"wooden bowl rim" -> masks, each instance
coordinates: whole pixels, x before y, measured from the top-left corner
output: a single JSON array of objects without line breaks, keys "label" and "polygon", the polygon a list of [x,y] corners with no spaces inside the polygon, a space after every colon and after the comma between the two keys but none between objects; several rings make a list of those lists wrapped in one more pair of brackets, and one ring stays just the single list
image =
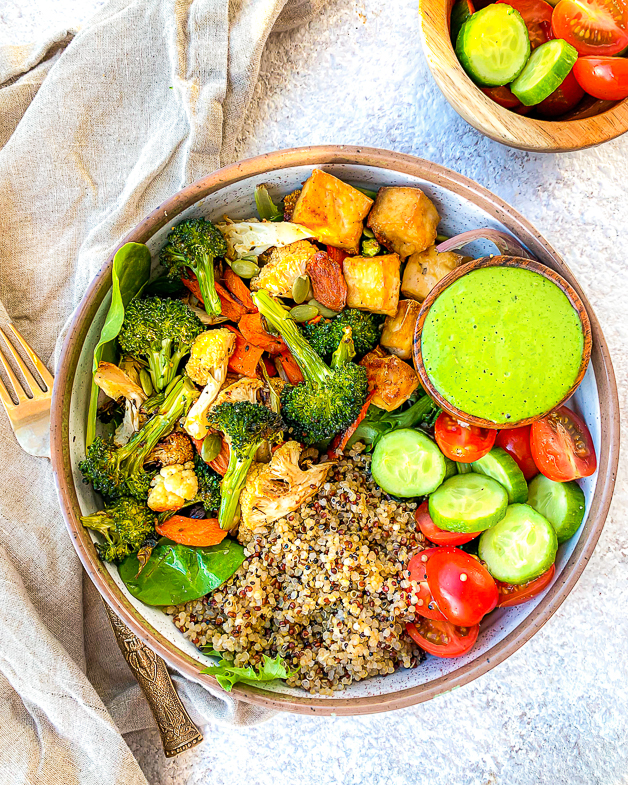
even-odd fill
[{"label": "wooden bowl rim", "polygon": [[[70,403],[77,363],[90,325],[111,286],[112,261],[116,251],[127,242],[146,242],[175,216],[202,199],[226,186],[260,174],[272,175],[273,171],[298,166],[319,167],[334,164],[361,165],[414,176],[462,196],[490,214],[523,242],[533,254],[561,270],[587,304],[586,298],[566,264],[559,255],[527,220],[497,196],[473,181],[440,165],[412,156],[374,148],[330,145],[302,147],[268,153],[227,166],[186,187],[160,205],[121,240],[90,285],[69,324],[57,366],[51,413],[51,459],[61,508],[75,549],[88,575],[105,600],[139,638],[183,675],[215,691],[221,691],[214,677],[199,673],[199,663],[176,646],[147,622],[123,594],[98,558],[91,539],[80,522],[80,509],[70,457]],[[619,457],[619,404],[613,367],[604,337],[595,315],[591,313],[594,341],[592,357],[600,399],[602,447],[598,465],[598,477],[591,507],[579,539],[561,574],[537,606],[515,629],[483,655],[445,675],[426,683],[380,696],[353,698],[341,697],[328,699],[272,693],[252,686],[236,684],[231,694],[238,699],[275,710],[318,715],[352,715],[376,713],[415,705],[474,680],[510,656],[537,632],[558,609],[581,575],[599,539],[611,501]]]},{"label": "wooden bowl rim", "polygon": [[[423,386],[440,407],[456,418],[477,426],[494,430],[509,429],[528,425],[555,410],[567,401],[574,393],[582,381],[590,360],[592,345],[590,320],[586,309],[581,299],[573,287],[555,271],[534,260],[503,255],[484,257],[470,261],[456,268],[449,273],[430,291],[422,304],[415,328],[413,345],[415,366]],[[530,270],[539,274],[556,284],[567,297],[578,316],[582,325],[584,340],[581,361],[576,379],[565,395],[553,406],[542,414],[506,423],[498,423],[464,412],[452,404],[436,389],[427,372],[423,361],[421,335],[423,327],[429,311],[440,295],[456,281],[473,271],[490,267],[510,267]]]},{"label": "wooden bowl rim", "polygon": [[421,37],[428,65],[437,84],[447,101],[465,121],[490,138],[503,144],[523,150],[539,152],[565,152],[589,148],[614,139],[628,131],[628,99],[623,100],[605,111],[591,117],[563,121],[531,119],[504,108],[486,96],[464,71],[451,44],[449,24],[450,12],[454,0],[419,0],[419,10]]}]

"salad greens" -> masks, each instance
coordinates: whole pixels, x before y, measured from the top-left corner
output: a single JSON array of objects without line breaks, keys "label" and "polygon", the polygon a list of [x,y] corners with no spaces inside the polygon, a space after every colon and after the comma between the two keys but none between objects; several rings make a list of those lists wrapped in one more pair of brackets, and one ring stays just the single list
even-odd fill
[{"label": "salad greens", "polygon": [[256,671],[253,667],[236,667],[230,661],[223,658],[220,653],[208,647],[203,647],[202,652],[209,656],[221,657],[219,662],[202,670],[201,673],[214,676],[222,688],[229,692],[237,682],[241,682],[253,685],[273,681],[277,679],[286,679],[295,674],[297,669],[293,670],[289,669],[282,657],[278,655],[273,659],[264,654],[262,660]]},{"label": "salad greens", "polygon": [[175,605],[199,598],[214,590],[235,573],[244,560],[244,548],[235,541],[229,538],[217,545],[206,547],[193,547],[178,544],[166,538],[161,538],[152,552],[142,571],[136,554],[128,556],[119,566],[119,574],[131,594],[148,605],[157,606]]}]

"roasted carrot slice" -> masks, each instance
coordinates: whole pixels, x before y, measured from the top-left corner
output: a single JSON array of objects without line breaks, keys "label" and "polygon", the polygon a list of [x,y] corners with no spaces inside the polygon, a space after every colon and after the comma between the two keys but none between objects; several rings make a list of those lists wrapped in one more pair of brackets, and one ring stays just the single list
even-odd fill
[{"label": "roasted carrot slice", "polygon": [[223,276],[224,285],[231,294],[242,306],[246,308],[249,313],[256,313],[257,309],[252,299],[250,291],[243,281],[232,269],[227,267]]},{"label": "roasted carrot slice", "polygon": [[180,515],[174,515],[162,524],[158,524],[155,528],[157,533],[179,544],[199,547],[216,545],[226,537],[228,531],[221,529],[217,518],[199,519],[190,518]]},{"label": "roasted carrot slice", "polygon": [[238,322],[243,315],[247,313],[247,308],[241,304],[219,283],[215,281],[215,287],[221,302],[222,310],[222,315],[226,317],[231,321]]},{"label": "roasted carrot slice", "polygon": [[277,376],[277,370],[275,365],[270,359],[266,357],[262,357],[262,360],[266,369],[268,376],[271,377]]},{"label": "roasted carrot slice", "polygon": [[252,314],[246,314],[239,320],[238,327],[245,339],[250,343],[261,348],[270,354],[274,355],[287,350],[286,345],[281,337],[276,337],[268,333],[264,327],[261,316],[259,312]]},{"label": "roasted carrot slice", "polygon": [[339,263],[342,270],[342,265],[344,260],[349,254],[344,250],[327,245],[326,247],[327,253],[331,259],[332,259]]},{"label": "roasted carrot slice", "polygon": [[341,434],[336,435],[333,440],[331,446],[331,450],[328,457],[335,458],[339,458],[342,454],[349,440],[356,430],[366,415],[375,391],[373,391],[368,394],[364,404],[355,421]]},{"label": "roasted carrot slice", "polygon": [[251,378],[257,378],[257,366],[263,354],[263,349],[247,342],[243,335],[235,328],[229,325],[224,326],[236,334],[236,341],[235,348],[229,359],[228,367],[232,372],[241,374]]},{"label": "roasted carrot slice", "polygon": [[279,363],[287,378],[289,383],[295,385],[304,381],[304,379],[300,369],[294,358],[289,351],[285,351],[278,355],[277,356],[275,361]]}]

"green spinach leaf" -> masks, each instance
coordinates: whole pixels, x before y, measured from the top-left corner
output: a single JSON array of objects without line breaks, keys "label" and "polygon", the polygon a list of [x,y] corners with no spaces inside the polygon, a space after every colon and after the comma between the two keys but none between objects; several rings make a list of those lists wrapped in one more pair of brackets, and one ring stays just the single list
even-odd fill
[{"label": "green spinach leaf", "polygon": [[140,564],[135,554],[128,556],[119,566],[119,574],[131,594],[148,605],[155,606],[174,605],[200,598],[218,587],[235,573],[244,560],[244,548],[233,539],[227,538],[220,544],[208,547],[193,547],[177,544],[166,538],[161,538],[152,552],[145,566],[139,574]]},{"label": "green spinach leaf", "polygon": [[236,667],[229,661],[221,657],[220,653],[205,647],[204,653],[210,656],[216,656],[221,658],[219,662],[202,670],[201,673],[213,675],[224,690],[230,691],[237,682],[256,684],[273,681],[277,679],[286,679],[296,673],[298,669],[290,670],[280,655],[273,659],[264,654],[261,662],[256,670],[252,667]]},{"label": "green spinach leaf", "polygon": [[[146,245],[137,243],[127,243],[118,250],[113,259],[111,302],[99,341],[94,351],[93,372],[97,370],[100,361],[115,362],[114,341],[120,331],[124,318],[125,309],[129,302],[140,292],[147,282],[150,274],[151,256]],[[95,437],[98,391],[97,385],[92,381],[86,439],[86,448],[90,445]]]}]

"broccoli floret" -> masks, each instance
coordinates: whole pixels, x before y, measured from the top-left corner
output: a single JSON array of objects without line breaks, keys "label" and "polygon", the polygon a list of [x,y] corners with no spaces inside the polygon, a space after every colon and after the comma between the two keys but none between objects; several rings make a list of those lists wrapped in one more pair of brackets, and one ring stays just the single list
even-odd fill
[{"label": "broccoli floret", "polygon": [[264,441],[275,442],[279,441],[285,426],[280,415],[263,406],[245,401],[234,403],[224,403],[216,405],[209,413],[209,422],[212,427],[223,432],[229,445],[230,455],[228,467],[222,481],[220,510],[218,515],[221,528],[226,529],[231,528],[241,492],[245,484],[247,474],[258,448]]},{"label": "broccoli floret", "polygon": [[195,471],[199,488],[197,496],[194,501],[196,503],[202,503],[208,516],[220,509],[221,500],[221,476],[215,471],[202,459],[200,455],[196,454],[194,459]]},{"label": "broccoli floret", "polygon": [[179,277],[185,274],[187,269],[192,270],[197,277],[206,312],[210,315],[220,315],[222,310],[220,300],[215,287],[214,278],[214,259],[226,255],[227,245],[219,229],[210,221],[200,218],[187,220],[172,228],[168,236],[167,243],[161,251],[160,261],[168,269],[170,277]]},{"label": "broccoli floret", "polygon": [[380,339],[380,327],[384,318],[378,315],[353,309],[347,309],[332,319],[322,319],[314,324],[307,324],[300,325],[304,335],[317,353],[324,359],[328,359],[339,344],[342,338],[344,327],[351,327],[356,353],[360,359],[377,345]]},{"label": "broccoli floret", "polygon": [[[285,308],[271,298],[264,289],[253,294],[254,302],[271,327],[280,333],[299,366],[305,381],[295,386],[286,385],[281,392],[282,413],[296,439],[307,444],[324,442],[345,429],[356,419],[365,401],[368,390],[367,374],[365,369],[349,361],[337,363],[337,367],[329,368],[310,345]],[[338,348],[345,337],[344,328],[351,325],[342,325],[333,351]],[[344,357],[346,347],[340,350]]]},{"label": "broccoli floret", "polygon": [[105,506],[105,510],[86,516],[81,516],[81,522],[85,527],[97,532],[104,538],[104,543],[97,543],[96,548],[102,560],[117,563],[121,561],[130,554],[138,551],[148,536],[154,533],[157,519],[154,513],[144,504],[133,498],[123,497]]},{"label": "broccoli floret", "polygon": [[428,395],[423,395],[406,409],[389,412],[372,405],[368,409],[366,416],[359,425],[347,443],[347,448],[358,442],[362,442],[366,445],[368,450],[372,450],[380,439],[389,432],[402,428],[411,428],[416,426],[431,427],[440,410]]},{"label": "broccoli floret", "polygon": [[156,444],[173,428],[177,421],[186,413],[198,394],[193,384],[188,380],[182,378],[175,384],[154,416],[122,447],[116,448],[111,442],[99,437],[89,446],[86,458],[78,465],[85,481],[92,484],[94,489],[106,497],[112,499],[131,494],[139,499],[146,499],[154,473],[145,472],[144,465]]},{"label": "broccoli floret", "polygon": [[123,323],[118,339],[123,351],[135,357],[145,359],[154,389],[158,392],[167,387],[176,375],[181,361],[189,352],[194,339],[205,329],[200,320],[182,301],[151,297],[142,299],[136,298],[127,306]]}]

